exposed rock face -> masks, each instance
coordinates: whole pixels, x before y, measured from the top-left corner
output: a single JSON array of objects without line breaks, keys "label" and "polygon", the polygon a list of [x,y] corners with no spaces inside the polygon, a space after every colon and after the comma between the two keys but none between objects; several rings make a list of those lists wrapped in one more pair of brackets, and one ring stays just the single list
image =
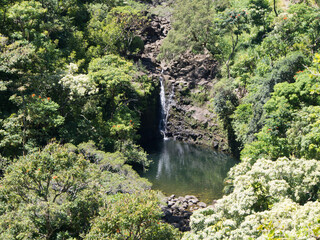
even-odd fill
[{"label": "exposed rock face", "polygon": [[151,15],[149,25],[142,29],[141,33],[141,37],[144,42],[144,50],[140,57],[136,60],[140,61],[149,73],[149,77],[153,80],[155,86],[155,90],[150,97],[149,102],[148,108],[142,113],[141,120],[141,126],[140,133],[143,137],[141,141],[142,145],[150,143],[150,141],[153,141],[162,137],[159,130],[160,109],[159,94],[160,90],[159,85],[159,78],[161,74],[161,68],[159,64],[156,59],[159,52],[162,41],[167,34],[170,28],[170,23],[168,19],[164,18],[157,17],[156,15]]},{"label": "exposed rock face", "polygon": [[222,132],[222,128],[216,114],[213,113],[208,100],[209,93],[214,85],[214,81],[217,65],[216,61],[212,60],[209,54],[193,55],[190,53],[186,53],[177,60],[168,65],[162,63],[164,71],[163,77],[166,83],[168,98],[172,98],[170,102],[170,108],[167,127],[167,136],[172,137],[176,139],[198,144],[208,145],[217,149],[223,150],[227,150],[227,143],[226,138]]},{"label": "exposed rock face", "polygon": [[223,132],[221,124],[218,120],[216,114],[213,113],[208,100],[208,94],[215,84],[214,80],[217,69],[217,62],[212,59],[209,54],[194,55],[189,52],[185,54],[178,59],[168,64],[163,61],[161,62],[157,60],[161,45],[163,41],[170,29],[170,19],[153,15],[152,14],[150,23],[141,33],[145,44],[144,51],[141,55],[140,60],[149,72],[154,81],[159,81],[159,77],[162,76],[165,84],[166,99],[168,111],[166,135],[175,139],[187,142],[206,145],[221,150],[228,150],[227,137]]},{"label": "exposed rock face", "polygon": [[150,24],[143,29],[141,33],[143,39],[145,44],[144,46],[144,50],[142,54],[140,59],[142,63],[152,75],[154,77],[159,77],[161,70],[160,62],[156,60],[157,57],[160,51],[160,48],[162,44],[163,40],[167,35],[170,29],[170,19],[154,15],[150,15]]}]

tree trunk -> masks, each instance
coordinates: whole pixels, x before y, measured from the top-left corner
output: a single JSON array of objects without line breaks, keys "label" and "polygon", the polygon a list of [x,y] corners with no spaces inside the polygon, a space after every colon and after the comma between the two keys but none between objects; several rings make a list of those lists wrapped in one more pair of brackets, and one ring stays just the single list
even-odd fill
[{"label": "tree trunk", "polygon": [[278,16],[278,14],[276,8],[276,0],[273,1],[275,15]]},{"label": "tree trunk", "polygon": [[227,72],[228,76],[228,79],[232,78],[231,77],[230,72],[229,59],[226,63]]},{"label": "tree trunk", "polygon": [[23,156],[27,155],[26,154],[26,147],[25,149],[26,141],[26,128],[27,128],[26,124],[27,126],[26,121],[26,108],[25,97],[22,93],[23,105],[23,110],[24,108],[23,113],[23,134],[22,138]]}]

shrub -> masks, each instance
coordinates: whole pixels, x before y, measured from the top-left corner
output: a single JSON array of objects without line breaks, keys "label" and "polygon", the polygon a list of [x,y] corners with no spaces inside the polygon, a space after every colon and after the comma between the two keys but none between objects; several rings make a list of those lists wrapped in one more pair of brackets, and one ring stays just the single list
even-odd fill
[{"label": "shrub", "polygon": [[86,235],[85,240],[108,239],[120,240],[125,239],[132,240],[136,239],[155,240],[169,240],[177,239],[179,233],[173,227],[161,221],[162,212],[159,206],[159,196],[154,192],[145,192],[139,192],[132,194],[117,194],[108,199],[105,203],[105,207],[100,212],[100,216],[94,219],[92,227],[89,233]]}]

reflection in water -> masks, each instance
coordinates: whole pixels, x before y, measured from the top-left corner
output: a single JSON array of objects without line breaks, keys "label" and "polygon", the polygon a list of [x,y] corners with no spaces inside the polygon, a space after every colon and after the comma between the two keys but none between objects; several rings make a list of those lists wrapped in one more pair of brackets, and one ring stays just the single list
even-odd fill
[{"label": "reflection in water", "polygon": [[163,173],[169,176],[171,176],[170,160],[170,156],[167,151],[164,151],[159,157],[157,169],[156,179],[159,179],[162,174]]},{"label": "reflection in water", "polygon": [[163,140],[155,148],[147,150],[150,154],[149,157],[153,160],[153,164],[149,168],[148,172],[141,174],[153,183],[153,189],[158,189],[168,195],[175,194],[178,196],[191,195],[195,195],[201,199],[199,200],[209,203],[214,199],[222,198],[223,182],[230,168],[238,162],[235,159],[228,155],[204,148],[189,144],[171,140]]}]

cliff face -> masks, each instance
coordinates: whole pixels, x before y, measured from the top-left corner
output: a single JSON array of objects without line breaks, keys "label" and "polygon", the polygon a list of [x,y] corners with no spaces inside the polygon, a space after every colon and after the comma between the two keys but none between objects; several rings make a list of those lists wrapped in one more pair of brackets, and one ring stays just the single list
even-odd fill
[{"label": "cliff face", "polygon": [[163,78],[166,84],[167,94],[169,101],[169,113],[167,127],[167,136],[172,137],[175,139],[198,144],[207,145],[224,151],[228,148],[226,138],[223,131],[222,125],[218,119],[217,115],[213,112],[209,97],[211,91],[214,86],[215,73],[217,72],[217,63],[206,54],[200,55],[194,55],[187,53],[177,60],[168,65],[163,65]]},{"label": "cliff face", "polygon": [[[171,138],[187,142],[205,145],[221,150],[227,150],[228,148],[226,133],[224,133],[222,125],[213,111],[208,96],[214,86],[214,80],[217,69],[217,63],[211,58],[209,54],[195,55],[191,53],[186,53],[178,59],[170,63],[161,62],[156,59],[159,53],[162,42],[170,29],[170,21],[168,17],[160,17],[155,15],[151,15],[149,25],[143,30],[141,34],[145,44],[144,51],[141,56],[140,61],[149,72],[153,80],[159,82],[160,75],[164,79],[166,98],[166,103],[168,111],[166,135]],[[157,105],[160,107],[159,96]],[[160,109],[158,112],[158,119],[160,116]],[[153,131],[157,125],[154,124]]]}]

